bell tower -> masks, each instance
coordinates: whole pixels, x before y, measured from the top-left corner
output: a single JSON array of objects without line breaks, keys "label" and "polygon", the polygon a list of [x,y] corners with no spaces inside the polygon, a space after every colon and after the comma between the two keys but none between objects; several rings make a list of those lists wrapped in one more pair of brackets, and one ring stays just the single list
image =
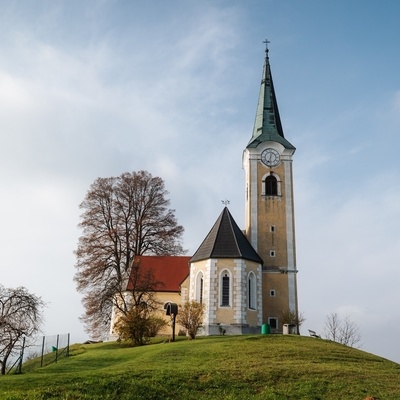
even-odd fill
[{"label": "bell tower", "polygon": [[296,148],[285,139],[278,108],[272,77],[269,58],[268,41],[266,41],[265,59],[253,133],[243,155],[243,165],[245,172],[246,191],[245,198],[245,211],[246,236],[263,261],[262,274],[263,324],[269,324],[272,332],[282,332],[285,314],[298,315],[295,239],[292,157]]}]

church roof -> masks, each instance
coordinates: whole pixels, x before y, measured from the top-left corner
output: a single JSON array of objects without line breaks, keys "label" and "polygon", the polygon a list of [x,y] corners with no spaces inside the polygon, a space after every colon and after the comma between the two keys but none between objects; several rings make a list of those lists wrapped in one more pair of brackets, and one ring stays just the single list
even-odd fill
[{"label": "church roof", "polygon": [[[189,274],[189,264],[190,256],[137,256],[134,261],[140,261],[140,268],[152,271],[153,277],[155,282],[161,282],[160,286],[157,291],[162,292],[180,292],[180,286]],[[133,290],[130,279],[127,286],[127,290]]]},{"label": "church roof", "polygon": [[262,260],[238,226],[234,220],[227,207],[225,207],[212,228],[198,249],[190,260],[192,262],[213,258],[241,258],[257,262],[263,264]]},{"label": "church roof", "polygon": [[285,139],[278,108],[272,77],[268,52],[270,51],[266,47],[266,54],[258,103],[255,121],[252,137],[246,148],[252,148],[257,147],[261,142],[271,141],[278,142],[288,149],[296,149],[290,142]]}]

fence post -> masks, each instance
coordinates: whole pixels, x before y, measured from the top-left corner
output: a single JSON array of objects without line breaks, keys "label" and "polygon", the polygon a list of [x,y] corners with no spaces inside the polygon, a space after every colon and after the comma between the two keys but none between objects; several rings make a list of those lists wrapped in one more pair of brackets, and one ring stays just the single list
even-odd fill
[{"label": "fence post", "polygon": [[68,333],[67,340],[67,346],[66,357],[69,357],[69,353],[70,341],[70,333]]},{"label": "fence post", "polygon": [[19,362],[16,370],[16,374],[21,374],[22,370],[22,366],[24,353],[25,343],[26,338],[24,336],[23,340],[22,347],[20,354]]},{"label": "fence post", "polygon": [[44,351],[45,340],[45,336],[43,336],[42,346],[41,357],[41,365],[39,366],[43,367],[43,363]]},{"label": "fence post", "polygon": [[55,362],[57,363],[58,358],[58,354],[59,340],[59,334],[57,335],[56,350],[56,357]]}]

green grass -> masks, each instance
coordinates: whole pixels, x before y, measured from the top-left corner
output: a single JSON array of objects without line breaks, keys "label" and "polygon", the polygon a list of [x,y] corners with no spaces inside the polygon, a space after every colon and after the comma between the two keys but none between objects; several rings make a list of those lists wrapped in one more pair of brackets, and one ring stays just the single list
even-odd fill
[{"label": "green grass", "polygon": [[115,343],[107,343],[91,345],[74,345],[71,350],[71,356],[43,368],[29,369],[29,365],[25,365],[25,374],[0,377],[0,400],[30,399],[35,400],[60,399],[70,400],[93,399],[158,399],[253,399],[274,400],[305,399],[309,400],[326,399],[362,400],[367,396],[375,396],[382,400],[400,399],[400,365],[365,352],[323,340],[306,337],[287,335],[255,335],[247,336],[198,338],[193,341],[179,339],[176,343],[160,343],[136,348],[122,347]]}]

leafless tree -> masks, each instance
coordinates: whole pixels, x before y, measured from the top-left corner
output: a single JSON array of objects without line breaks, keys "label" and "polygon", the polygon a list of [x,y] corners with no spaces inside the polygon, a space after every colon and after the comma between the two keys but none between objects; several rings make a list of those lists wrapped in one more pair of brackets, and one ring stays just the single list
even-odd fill
[{"label": "leafless tree", "polygon": [[361,335],[358,327],[357,324],[348,317],[345,317],[343,321],[342,322],[340,332],[340,343],[352,347],[360,343],[361,339]]},{"label": "leafless tree", "polygon": [[[174,214],[175,210],[169,209],[168,193],[165,188],[164,181],[158,177],[153,177],[148,171],[130,172],[117,177],[99,178],[93,183],[80,206],[83,211],[80,226],[83,232],[79,240],[76,252],[77,259],[75,279],[78,291],[84,294],[83,301],[85,313],[82,318],[88,331],[96,338],[103,337],[109,326],[113,306],[121,307],[120,299],[124,298],[123,294],[132,276],[131,271],[134,259],[139,255],[163,255],[182,254],[181,238],[183,233],[183,227],[178,224]],[[137,295],[136,284],[132,283],[131,292]]]},{"label": "leafless tree", "polygon": [[40,326],[42,322],[42,310],[45,305],[41,298],[29,293],[24,287],[19,287],[15,289],[10,288],[6,288],[0,285],[0,359],[1,373],[3,376],[6,372],[7,363],[11,355],[19,354],[24,338],[31,339],[40,331]]},{"label": "leafless tree", "polygon": [[341,322],[337,313],[333,312],[328,315],[327,315],[325,323],[324,332],[326,338],[333,341],[338,342],[339,342],[340,336],[340,332]]},{"label": "leafless tree", "polygon": [[340,319],[337,313],[333,312],[326,317],[324,332],[326,338],[345,345],[348,346],[353,347],[358,344],[361,340],[361,335],[357,324],[353,321],[347,316],[344,319]]}]

